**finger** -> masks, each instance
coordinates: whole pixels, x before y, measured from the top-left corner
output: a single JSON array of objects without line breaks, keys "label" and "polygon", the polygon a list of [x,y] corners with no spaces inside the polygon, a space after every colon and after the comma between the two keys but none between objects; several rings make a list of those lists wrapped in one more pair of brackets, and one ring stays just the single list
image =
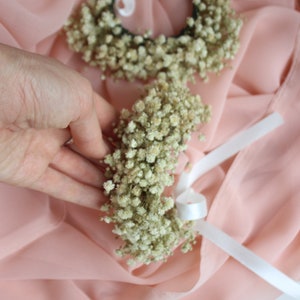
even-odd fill
[{"label": "finger", "polygon": [[80,182],[99,188],[101,187],[103,183],[105,178],[100,169],[79,154],[66,147],[62,147],[60,151],[55,156],[51,163],[51,167],[67,175]]},{"label": "finger", "polygon": [[70,129],[74,143],[77,147],[80,153],[84,155],[89,156],[95,158],[102,158],[107,154],[109,150],[106,144],[103,140],[101,131],[98,119],[95,110],[92,110],[91,113],[76,121],[70,123]]},{"label": "finger", "polygon": [[100,125],[102,129],[102,130],[106,135],[111,136],[113,132],[113,126],[116,121],[117,121],[118,115],[118,114],[114,107],[110,104],[104,99],[100,96],[98,94],[94,93],[94,100],[96,113],[99,120]]},{"label": "finger", "polygon": [[43,175],[30,187],[33,189],[47,194],[53,197],[70,202],[83,206],[95,209],[99,209],[102,204],[107,200],[101,190],[82,183],[52,168],[48,168]]}]

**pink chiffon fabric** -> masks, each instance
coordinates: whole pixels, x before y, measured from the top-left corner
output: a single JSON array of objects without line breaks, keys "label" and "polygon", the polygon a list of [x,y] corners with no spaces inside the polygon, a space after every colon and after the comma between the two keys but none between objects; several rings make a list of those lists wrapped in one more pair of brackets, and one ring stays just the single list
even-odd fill
[{"label": "pink chiffon fabric", "polygon": [[[206,141],[199,141],[195,132],[186,153],[180,157],[177,171],[179,175],[187,162],[195,163],[204,155],[237,133],[253,124],[271,112],[278,111],[285,120],[284,125],[248,147],[231,159],[204,175],[195,183],[194,188],[205,195],[209,202],[208,221],[225,232],[288,275],[296,280],[300,280],[300,154],[300,28],[299,2],[290,0],[234,0],[231,5],[243,16],[244,24],[241,34],[241,47],[235,60],[219,76],[211,75],[208,84],[197,79],[195,84],[189,84],[191,91],[200,95],[205,103],[212,106],[212,120],[200,130],[205,133]],[[0,298],[4,300],[78,300],[95,299],[116,300],[123,299],[248,300],[257,299],[272,300],[279,296],[280,292],[249,271],[221,250],[205,239],[198,238],[198,242],[193,251],[183,255],[178,249],[165,263],[157,263],[146,266],[128,267],[125,261],[113,254],[119,243],[111,232],[111,226],[98,221],[99,212],[64,202],[33,191],[0,184]],[[91,81],[96,91],[117,108],[130,107],[139,95],[141,83],[99,79],[99,71],[83,63],[79,56],[68,49],[61,28],[68,17],[80,1],[40,0],[0,0],[0,42],[26,50],[53,57],[78,71]],[[155,36],[161,33],[169,35],[180,31],[186,18],[191,12],[191,0],[149,0],[137,2],[137,8],[133,16],[122,20],[124,26],[133,31],[152,28]]]}]

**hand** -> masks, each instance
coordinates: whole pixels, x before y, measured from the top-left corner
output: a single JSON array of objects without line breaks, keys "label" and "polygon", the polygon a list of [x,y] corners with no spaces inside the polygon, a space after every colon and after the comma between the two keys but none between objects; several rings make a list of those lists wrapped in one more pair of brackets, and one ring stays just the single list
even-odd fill
[{"label": "hand", "polygon": [[[98,95],[94,92],[89,82],[77,73],[55,60],[26,52],[0,44],[0,62],[1,66],[0,81],[0,181],[10,184],[25,187],[44,192],[54,197],[86,206],[96,208],[102,196],[100,188],[102,181],[102,176],[99,170],[85,156],[98,159],[103,157],[107,153],[108,148],[103,140],[101,128],[104,130],[109,128],[116,115],[114,109]],[[71,137],[77,152],[64,145]]]}]

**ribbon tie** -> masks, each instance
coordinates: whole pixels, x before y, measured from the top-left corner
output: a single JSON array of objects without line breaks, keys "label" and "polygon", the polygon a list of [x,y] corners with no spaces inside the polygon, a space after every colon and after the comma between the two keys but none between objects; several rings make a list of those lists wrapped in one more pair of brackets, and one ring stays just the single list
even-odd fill
[{"label": "ribbon tie", "polygon": [[191,188],[192,184],[202,175],[241,150],[274,129],[283,124],[283,118],[277,113],[273,113],[233,138],[226,143],[212,151],[196,164],[189,173],[184,173],[180,176],[176,191],[176,205],[179,217],[183,220],[197,220],[194,230],[212,242],[253,272],[273,286],[285,293],[278,299],[300,299],[300,285],[292,279],[255,254],[244,246],[240,244],[228,235],[204,220],[207,215],[207,210],[206,199],[204,195],[196,192]]}]

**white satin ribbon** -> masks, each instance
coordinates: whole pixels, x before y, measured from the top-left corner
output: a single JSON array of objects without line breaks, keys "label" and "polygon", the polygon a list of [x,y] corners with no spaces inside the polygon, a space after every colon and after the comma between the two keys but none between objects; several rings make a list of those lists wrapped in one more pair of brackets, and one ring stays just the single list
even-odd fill
[{"label": "white satin ribbon", "polygon": [[300,299],[300,285],[295,281],[283,273],[242,245],[225,233],[211,224],[202,219],[207,215],[206,199],[204,195],[198,194],[190,188],[189,189],[176,198],[176,205],[178,210],[179,216],[185,220],[194,220],[199,219],[194,228],[197,232],[220,248],[247,268],[276,288],[286,294],[276,300],[289,300]]},{"label": "white satin ribbon", "polygon": [[176,198],[176,205],[179,217],[183,220],[196,220],[201,219],[207,216],[207,208],[206,199],[204,195],[195,192],[192,188],[189,188],[181,194]]},{"label": "white satin ribbon", "polygon": [[222,145],[218,147],[202,158],[198,163],[194,165],[192,169],[189,173],[183,172],[180,177],[179,181],[176,188],[176,195],[180,194],[187,188],[191,186],[198,178],[218,165],[237,153],[241,150],[276,128],[283,124],[283,120],[280,114],[274,112],[254,125],[238,134]]},{"label": "white satin ribbon", "polygon": [[295,281],[280,271],[245,247],[223,232],[219,229],[210,224],[204,220],[200,220],[195,228],[201,235],[208,239],[227,253],[261,278],[281,291],[294,299],[300,299],[300,285]]},{"label": "white satin ribbon", "polygon": [[[295,300],[295,298],[287,295],[285,294],[283,295],[282,295],[275,300]],[[299,281],[298,284],[300,284]],[[300,299],[300,298],[296,298],[299,299]]]},{"label": "white satin ribbon", "polygon": [[121,16],[128,17],[132,15],[135,9],[136,4],[135,1],[136,0],[116,0],[115,2],[115,6],[117,10]]},{"label": "white satin ribbon", "polygon": [[[206,200],[205,196],[194,191],[191,186],[199,177],[242,149],[282,124],[284,119],[277,113],[273,113],[259,122],[239,134],[229,141],[211,152],[192,168],[191,173],[183,173],[180,177],[176,192],[177,193],[176,204],[179,216],[182,220],[198,220],[195,226],[195,230],[199,232],[204,237],[208,239],[246,267],[273,286],[286,294],[277,300],[300,299],[300,285],[295,281],[280,271],[226,234],[211,224],[203,220],[207,214]],[[290,298],[281,298],[283,297],[292,297]]]}]

